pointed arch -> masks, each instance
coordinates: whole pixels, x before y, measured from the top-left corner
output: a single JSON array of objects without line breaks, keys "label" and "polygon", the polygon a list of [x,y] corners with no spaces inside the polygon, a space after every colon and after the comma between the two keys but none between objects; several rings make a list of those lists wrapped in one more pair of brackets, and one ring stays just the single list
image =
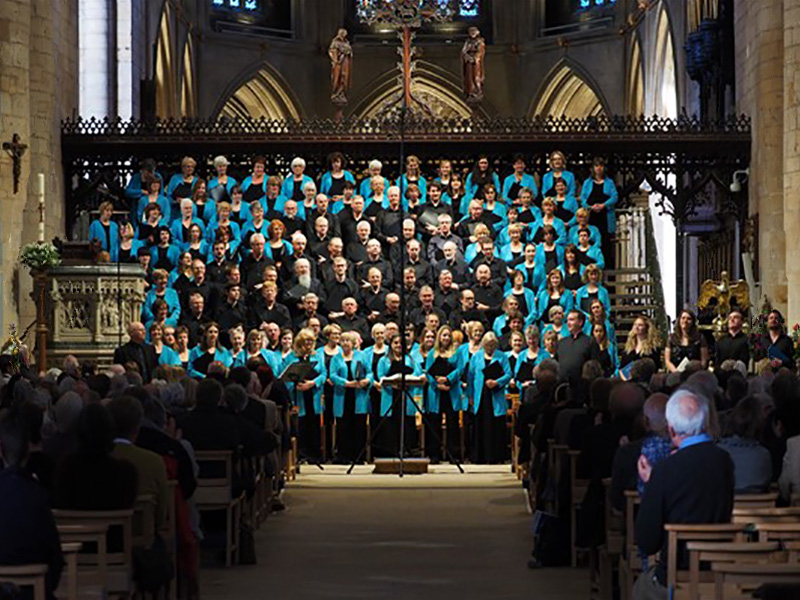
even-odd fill
[{"label": "pointed arch", "polygon": [[633,116],[638,116],[643,114],[644,110],[644,69],[643,65],[641,44],[638,35],[633,35],[630,49],[628,69],[626,85],[626,114]]},{"label": "pointed arch", "polygon": [[288,85],[279,74],[266,64],[262,62],[251,76],[240,79],[233,92],[228,95],[217,112],[218,117],[239,118],[260,118],[280,120],[300,120],[302,112]]},{"label": "pointed arch", "polygon": [[155,74],[156,100],[156,116],[167,118],[177,116],[178,110],[176,99],[176,70],[174,22],[170,2],[165,2],[162,12],[156,49]]},{"label": "pointed arch", "polygon": [[539,116],[544,117],[551,116],[555,117],[580,118],[609,114],[607,104],[589,75],[585,73],[573,61],[561,60],[551,71],[544,83],[528,116],[532,118]]},{"label": "pointed arch", "polygon": [[672,23],[666,3],[662,3],[656,19],[647,19],[643,37],[644,43],[643,47],[644,69],[646,85],[644,106],[646,114],[674,118],[678,116],[679,97],[675,48],[673,37]]},{"label": "pointed arch", "polygon": [[181,93],[181,115],[184,117],[197,117],[197,110],[196,85],[194,70],[194,54],[192,36],[188,35],[184,50]]},{"label": "pointed arch", "polygon": [[[482,118],[494,113],[493,108],[485,102],[474,110],[463,100],[461,86],[457,78],[447,71],[430,63],[418,60],[414,71],[412,87],[414,94],[430,108],[436,118],[449,119],[469,119],[477,112]],[[352,103],[353,108],[349,115],[358,118],[372,118],[380,115],[401,92],[401,87],[396,71],[388,71],[364,87],[369,92]]]}]

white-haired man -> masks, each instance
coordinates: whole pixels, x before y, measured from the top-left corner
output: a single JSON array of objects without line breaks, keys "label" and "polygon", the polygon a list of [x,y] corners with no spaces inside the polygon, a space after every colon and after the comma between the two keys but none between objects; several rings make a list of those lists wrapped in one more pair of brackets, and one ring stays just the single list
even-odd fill
[{"label": "white-haired man", "polygon": [[250,238],[250,247],[251,251],[241,262],[241,269],[242,282],[245,287],[250,290],[257,284],[262,282],[262,274],[264,266],[273,262],[266,256],[264,251],[266,242],[265,237],[259,233],[254,233]]},{"label": "white-haired man", "polygon": [[636,523],[636,538],[641,551],[648,556],[660,551],[660,560],[641,575],[635,584],[633,597],[637,600],[667,599],[666,575],[667,569],[667,536],[664,530],[665,523],[701,524],[730,522],[734,496],[734,468],[729,454],[715,445],[712,436],[708,434],[709,414],[709,401],[693,391],[681,388],[671,396],[665,409],[669,435],[676,452],[652,468],[644,456],[640,456],[638,465],[639,475],[646,485]]}]

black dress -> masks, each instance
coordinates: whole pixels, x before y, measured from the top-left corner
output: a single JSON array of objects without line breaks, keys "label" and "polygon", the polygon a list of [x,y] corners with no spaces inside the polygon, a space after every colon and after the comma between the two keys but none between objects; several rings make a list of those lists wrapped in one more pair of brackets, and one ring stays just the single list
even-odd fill
[{"label": "black dress", "polygon": [[475,414],[475,421],[473,433],[473,453],[471,459],[474,464],[495,464],[504,462],[506,453],[505,416],[495,417],[494,412],[492,395],[493,391],[484,386],[481,394],[478,408]]},{"label": "black dress", "polygon": [[564,278],[564,284],[565,288],[571,291],[577,291],[583,284],[580,272],[579,270],[572,272],[566,272]]},{"label": "black dress", "polygon": [[264,185],[263,180],[262,183],[256,184],[251,183],[251,185],[244,192],[242,201],[248,204],[254,201],[259,200],[265,196]]},{"label": "black dress", "polygon": [[[351,462],[357,459],[366,443],[366,414],[356,414],[356,388],[345,388],[343,415],[336,420],[337,446],[337,459],[344,462]],[[353,369],[353,360],[345,360],[347,371],[347,381],[355,380]]]},{"label": "black dress", "polygon": [[[334,392],[333,385],[326,380],[323,391],[324,407],[325,447],[325,457],[329,459],[333,457],[333,435],[334,427],[333,398]],[[326,373],[330,373],[330,365],[333,355],[329,355],[327,352],[323,351]]]},{"label": "black dress", "polygon": [[302,202],[304,198],[303,183],[303,178],[299,181],[293,179],[293,189],[291,198],[297,202]]},{"label": "black dress", "polygon": [[336,196],[342,196],[344,192],[344,186],[346,179],[343,173],[339,178],[335,177],[331,174],[331,184],[328,191],[328,197],[332,198]]},{"label": "black dress", "polygon": [[[442,458],[442,449],[447,447],[447,459],[459,461],[463,460],[461,448],[461,439],[459,419],[459,411],[454,410],[450,390],[439,390],[439,412],[431,412],[426,405],[425,440],[425,448],[427,456],[434,462],[439,462]],[[460,382],[457,381],[453,386],[453,392],[457,393]],[[453,357],[448,360],[452,363]]]},{"label": "black dress", "polygon": [[541,319],[543,323],[547,324],[551,323],[551,320],[549,314],[550,309],[555,306],[560,306],[560,296],[557,298],[549,297],[548,302],[542,314]]},{"label": "black dress", "polygon": [[302,456],[312,463],[317,463],[321,462],[321,430],[320,415],[315,414],[314,407],[314,388],[303,392],[301,397],[305,410],[305,416],[299,418],[298,429],[299,427],[300,449]]},{"label": "black dress", "polygon": [[671,363],[677,367],[684,358],[691,360],[701,360],[702,353],[702,348],[706,346],[704,338],[698,334],[698,338],[685,346],[680,344],[680,340],[676,340],[671,337],[670,342]]},{"label": "black dress", "polygon": [[593,293],[587,293],[587,296],[581,300],[580,310],[581,310],[589,315],[591,305],[594,301],[598,299],[599,293],[598,291]]},{"label": "black dress", "polygon": [[530,307],[528,307],[524,292],[519,294],[512,292],[513,297],[518,301],[519,310],[524,316],[528,316],[530,311]]},{"label": "black dress", "polygon": [[558,267],[558,258],[556,248],[550,251],[545,250],[545,274],[549,273],[554,269]]}]

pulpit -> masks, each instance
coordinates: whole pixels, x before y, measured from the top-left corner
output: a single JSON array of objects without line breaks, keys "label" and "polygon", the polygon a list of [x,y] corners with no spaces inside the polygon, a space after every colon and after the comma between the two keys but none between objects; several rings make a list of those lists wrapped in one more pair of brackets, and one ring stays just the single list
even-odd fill
[{"label": "pulpit", "polygon": [[94,264],[63,265],[49,270],[42,275],[47,278],[44,284],[48,293],[44,294],[46,319],[49,324],[48,349],[48,363],[59,368],[65,356],[72,354],[80,360],[88,359],[95,360],[101,367],[112,364],[114,349],[127,341],[127,325],[132,321],[139,321],[145,296],[145,284],[142,268],[138,264],[124,265],[102,263]]}]

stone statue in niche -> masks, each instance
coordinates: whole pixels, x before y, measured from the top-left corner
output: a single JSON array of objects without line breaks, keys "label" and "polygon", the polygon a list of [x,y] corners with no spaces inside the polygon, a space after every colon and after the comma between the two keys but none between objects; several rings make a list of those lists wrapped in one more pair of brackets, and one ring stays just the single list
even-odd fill
[{"label": "stone statue in niche", "polygon": [[331,62],[331,100],[333,104],[339,107],[345,106],[348,101],[347,94],[350,90],[352,79],[352,66],[353,54],[351,44],[347,38],[348,34],[344,28],[338,30],[337,34],[331,41],[328,52]]},{"label": "stone statue in niche", "polygon": [[461,52],[462,62],[463,90],[468,104],[479,104],[483,99],[483,88],[485,76],[485,41],[478,28],[473,26],[468,29],[468,35]]}]

